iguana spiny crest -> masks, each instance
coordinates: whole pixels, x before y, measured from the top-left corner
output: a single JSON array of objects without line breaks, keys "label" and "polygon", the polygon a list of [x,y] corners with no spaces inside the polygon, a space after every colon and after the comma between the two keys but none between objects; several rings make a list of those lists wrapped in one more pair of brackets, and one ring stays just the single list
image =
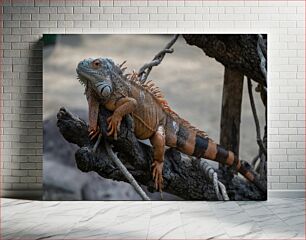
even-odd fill
[{"label": "iguana spiny crest", "polygon": [[185,125],[187,128],[195,130],[200,135],[207,138],[207,133],[194,127],[187,121],[179,117],[177,113],[171,109],[168,103],[165,99],[163,94],[157,85],[156,86],[152,80],[149,80],[144,83],[141,82],[137,72],[133,71],[134,72],[127,74],[123,74],[127,67],[123,67],[126,61],[119,65],[114,63],[110,58],[99,58],[95,59],[89,58],[80,62],[77,68],[78,77],[82,85],[95,89],[98,96],[105,101],[109,98],[111,94],[114,90],[121,93],[123,95],[127,95],[130,90],[130,86],[131,84],[146,92],[147,94],[151,94],[154,99],[156,99],[156,104],[160,105],[168,115],[169,115],[179,123]]}]

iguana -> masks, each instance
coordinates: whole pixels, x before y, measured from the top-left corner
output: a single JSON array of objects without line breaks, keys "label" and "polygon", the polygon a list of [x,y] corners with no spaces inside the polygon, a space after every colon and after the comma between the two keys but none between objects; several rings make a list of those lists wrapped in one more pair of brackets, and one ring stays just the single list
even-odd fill
[{"label": "iguana", "polygon": [[151,80],[142,84],[136,72],[129,74],[124,74],[124,68],[120,65],[115,64],[110,58],[99,58],[95,59],[89,58],[79,62],[76,70],[80,81],[85,87],[85,94],[87,98],[89,109],[89,135],[92,140],[99,134],[100,130],[98,124],[99,105],[101,104],[107,109],[114,113],[107,119],[108,125],[107,136],[113,135],[116,140],[123,116],[130,114],[134,122],[134,130],[135,136],[139,139],[149,139],[153,147],[153,153],[152,174],[156,189],[161,191],[163,184],[163,172],[164,151],[166,146],[178,149],[182,153],[199,158],[204,158],[228,165],[240,173],[251,182],[258,186],[258,179],[253,173],[246,169],[233,152],[227,150],[209,138],[205,132],[197,129],[185,120],[179,117],[169,106],[158,87],[157,88]]}]

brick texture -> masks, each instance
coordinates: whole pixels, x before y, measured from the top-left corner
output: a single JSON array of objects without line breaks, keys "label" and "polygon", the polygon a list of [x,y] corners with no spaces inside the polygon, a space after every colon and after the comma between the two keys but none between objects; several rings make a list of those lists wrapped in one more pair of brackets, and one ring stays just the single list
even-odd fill
[{"label": "brick texture", "polygon": [[85,33],[172,32],[185,33],[200,32],[229,33],[236,32],[269,33],[268,49],[269,53],[269,114],[268,118],[269,156],[269,189],[278,190],[303,190],[305,186],[305,68],[305,10],[304,1],[184,1],[126,0],[122,1],[112,0],[71,1],[39,0],[6,0],[1,2],[2,20],[3,18],[1,53],[3,57],[1,71],[2,82],[1,91],[2,110],[1,115],[2,124],[1,129],[1,157],[2,196],[8,196],[13,191],[42,190],[42,184],[42,62],[42,46],[39,40],[43,33]]}]

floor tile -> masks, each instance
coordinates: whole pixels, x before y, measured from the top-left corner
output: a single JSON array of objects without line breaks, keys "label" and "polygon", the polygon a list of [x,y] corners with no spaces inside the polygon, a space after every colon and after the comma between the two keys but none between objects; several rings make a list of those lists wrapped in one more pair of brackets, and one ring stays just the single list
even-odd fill
[{"label": "floor tile", "polygon": [[107,202],[103,201],[95,202],[81,202],[37,201],[6,199],[1,199],[1,212],[2,238],[7,239],[22,239],[26,238],[37,239],[74,239],[78,238],[89,239],[191,239],[305,239],[305,204],[304,199],[271,199],[265,202],[194,202],[190,201],[168,202],[164,201],[152,202]]}]

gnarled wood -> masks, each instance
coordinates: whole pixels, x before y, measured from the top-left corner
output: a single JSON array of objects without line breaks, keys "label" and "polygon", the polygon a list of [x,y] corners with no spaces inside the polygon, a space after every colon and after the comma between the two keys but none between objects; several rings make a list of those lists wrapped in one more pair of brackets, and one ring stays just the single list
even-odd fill
[{"label": "gnarled wood", "polygon": [[[212,184],[206,179],[201,168],[200,161],[195,159],[184,156],[174,149],[168,149],[165,154],[164,173],[163,171],[164,181],[164,191],[178,196],[186,200],[217,200]],[[76,162],[79,169],[84,172],[95,171],[102,177],[119,181],[127,181],[118,168],[112,162],[107,153],[103,144],[98,147],[96,153],[91,152],[94,142],[89,141],[88,137],[87,124],[82,120],[75,116],[62,107],[57,115],[58,119],[57,125],[61,133],[68,142],[72,142],[80,146],[75,155]],[[111,113],[106,110],[101,108],[99,118],[99,123],[102,130],[103,137],[114,146],[113,150],[118,153],[118,157],[137,181],[139,183],[147,187],[149,191],[154,191],[150,167],[152,160],[152,148],[149,146],[137,140],[133,132],[133,124],[131,118],[127,116],[123,119],[118,137],[116,141],[106,136],[106,119]],[[230,198],[234,200],[265,200],[266,196],[253,185],[236,175],[231,184],[232,189],[236,192]],[[218,173],[219,180],[224,181],[221,173]]]},{"label": "gnarled wood", "polygon": [[[205,54],[216,59],[217,61],[221,63],[226,67],[240,72],[255,81],[261,84],[266,87],[267,85],[265,77],[261,69],[261,60],[258,54],[257,48],[258,36],[260,35],[254,34],[188,34],[182,35],[188,44],[197,46],[205,52]],[[266,58],[266,48],[263,52],[264,57]]]}]

